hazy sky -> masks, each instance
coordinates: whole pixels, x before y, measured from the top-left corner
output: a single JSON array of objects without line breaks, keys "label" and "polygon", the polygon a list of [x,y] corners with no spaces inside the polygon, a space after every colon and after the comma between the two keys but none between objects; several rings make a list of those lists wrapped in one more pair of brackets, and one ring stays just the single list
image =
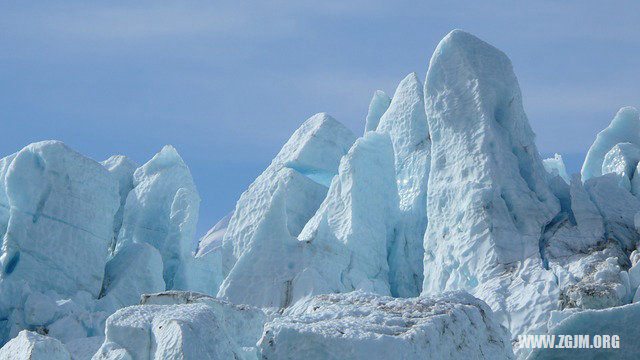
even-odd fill
[{"label": "hazy sky", "polygon": [[113,154],[124,154],[143,164],[166,144],[173,144],[190,167],[202,198],[199,231],[200,235],[233,208],[239,195],[263,170],[291,134],[308,116],[325,110],[356,132],[361,134],[370,97],[377,88],[392,96],[398,81],[414,70],[424,80],[430,55],[440,39],[455,27],[471,32],[504,51],[511,58],[522,89],[525,107],[543,157],[558,152],[564,156],[570,171],[576,171],[596,133],[605,126],[622,105],[640,106],[640,1],[444,1],[438,3],[401,1],[299,1],[129,2],[58,2],[46,5],[33,1],[0,1],[0,155],[10,154],[35,141],[54,138],[99,161]]}]

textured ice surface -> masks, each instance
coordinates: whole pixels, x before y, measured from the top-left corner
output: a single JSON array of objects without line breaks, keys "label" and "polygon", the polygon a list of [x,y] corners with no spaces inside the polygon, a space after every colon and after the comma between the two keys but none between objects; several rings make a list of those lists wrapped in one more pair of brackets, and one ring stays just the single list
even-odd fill
[{"label": "textured ice surface", "polygon": [[62,143],[54,141],[45,141],[32,144],[3,160],[0,169],[1,188],[0,201],[3,238],[0,279],[4,281],[25,281],[32,289],[42,291],[53,290],[70,296],[81,289],[97,296],[100,291],[108,249],[113,237],[113,219],[119,205],[118,185],[108,171],[98,163],[75,152]]},{"label": "textured ice surface", "polygon": [[366,119],[365,128],[365,132],[370,131],[375,131],[377,128],[381,118],[388,108],[391,102],[391,98],[390,98],[381,90],[377,90],[374,94],[369,106],[368,113]]},{"label": "textured ice surface", "polygon": [[321,113],[313,116],[304,122],[294,133],[268,167],[250,186],[242,195],[230,220],[223,241],[223,272],[225,276],[230,272],[236,260],[240,259],[255,243],[252,238],[265,220],[272,217],[271,212],[282,210],[272,208],[273,199],[278,196],[286,196],[285,221],[290,236],[297,236],[307,222],[313,215],[326,195],[329,180],[336,174],[341,157],[348,151],[355,139],[355,135],[340,123],[326,114]]},{"label": "textured ice surface", "polygon": [[585,349],[538,349],[531,352],[527,359],[559,359],[636,359],[640,350],[640,344],[637,340],[640,333],[637,325],[640,321],[640,304],[633,304],[624,306],[601,310],[589,310],[577,312],[572,312],[550,328],[550,334],[556,335],[575,334],[589,335],[590,344],[594,344],[594,335],[620,335],[620,349],[597,349],[593,348]]},{"label": "textured ice surface", "polygon": [[640,119],[638,111],[632,107],[624,107],[618,111],[608,127],[601,131],[587,153],[581,172],[583,181],[585,181],[602,174],[602,167],[605,156],[616,144],[624,142],[640,145]]},{"label": "textured ice surface", "polygon": [[616,145],[605,155],[602,166],[602,174],[614,173],[618,178],[618,182],[619,186],[631,192],[631,181],[640,158],[640,146],[630,143],[620,143]]},{"label": "textured ice surface", "polygon": [[553,158],[543,159],[543,165],[546,171],[552,176],[560,176],[566,183],[570,183],[570,179],[567,173],[565,165],[561,155],[556,153]]},{"label": "textured ice surface", "polygon": [[277,318],[265,326],[264,334],[259,343],[263,359],[398,359],[478,359],[482,358],[501,359],[513,358],[510,341],[506,330],[493,319],[491,309],[484,303],[463,292],[448,293],[432,298],[421,297],[409,299],[397,299],[360,292],[345,294],[315,296],[287,310],[282,318]]},{"label": "textured ice surface", "polygon": [[0,349],[0,360],[71,360],[70,355],[63,344],[54,338],[37,334],[37,333],[24,330],[19,333],[18,336],[11,340]]},{"label": "textured ice surface", "polygon": [[145,242],[155,247],[162,254],[163,268],[163,275],[167,288],[182,287],[188,287],[188,284],[175,283],[175,278],[183,259],[191,256],[198,214],[200,200],[191,175],[188,168],[173,147],[165,146],[161,151],[145,164],[137,169],[134,174],[134,188],[129,192],[123,214],[123,221],[116,248],[116,252],[121,251],[130,243]]},{"label": "textured ice surface", "polygon": [[427,209],[429,220],[425,236],[424,283],[423,293],[432,294],[447,290],[464,289],[487,302],[496,313],[497,318],[515,334],[520,334],[546,323],[545,313],[557,307],[558,292],[553,274],[544,269],[540,253],[540,242],[543,231],[560,210],[560,203],[546,185],[546,174],[534,142],[534,136],[522,107],[520,90],[509,59],[500,51],[469,34],[456,30],[447,35],[439,44],[431,60],[425,85],[425,102],[432,144]]},{"label": "textured ice surface", "polygon": [[[114,314],[107,320],[105,341],[93,358],[94,360],[128,358],[139,359],[256,359],[256,350],[255,346],[259,333],[256,328],[261,329],[263,320],[256,309],[239,307],[210,298],[185,294],[176,293],[160,294],[146,299],[146,304],[124,308]],[[151,305],[155,301],[164,305]],[[245,311],[249,314],[237,314]]]},{"label": "textured ice surface", "polygon": [[422,245],[427,224],[426,205],[427,184],[429,174],[431,145],[424,104],[423,87],[416,74],[412,72],[400,82],[389,107],[381,119],[376,131],[390,135],[394,150],[396,179],[399,197],[399,208],[400,212],[395,229],[395,237],[389,245],[388,259],[390,271],[389,278],[392,295],[404,297],[418,296],[422,287],[424,251]]}]

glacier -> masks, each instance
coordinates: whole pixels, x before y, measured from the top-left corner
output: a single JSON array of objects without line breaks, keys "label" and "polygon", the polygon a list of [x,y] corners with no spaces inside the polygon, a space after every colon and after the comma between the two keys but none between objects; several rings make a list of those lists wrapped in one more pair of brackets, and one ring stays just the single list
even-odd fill
[{"label": "glacier", "polygon": [[[515,359],[636,357],[640,292],[640,117],[635,107],[623,107],[593,141],[579,173],[569,174],[561,154],[545,159],[539,154],[512,63],[505,53],[465,31],[453,30],[440,41],[431,57],[424,82],[413,72],[401,79],[391,97],[375,90],[363,120],[364,131],[359,136],[326,113],[318,113],[305,120],[222,219],[199,219],[200,195],[188,166],[175,148],[167,145],[141,166],[122,154],[97,162],[54,140],[34,143],[0,159],[0,359],[310,359],[385,359],[390,358]],[[518,347],[518,335],[619,334],[621,349],[523,349]],[[203,237],[196,239],[197,221],[215,224]]]}]

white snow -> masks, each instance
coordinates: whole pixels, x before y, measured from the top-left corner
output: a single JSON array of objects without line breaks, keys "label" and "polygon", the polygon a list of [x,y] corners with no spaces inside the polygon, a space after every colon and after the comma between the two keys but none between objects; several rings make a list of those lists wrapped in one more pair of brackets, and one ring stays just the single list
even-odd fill
[{"label": "white snow", "polygon": [[434,298],[421,297],[409,299],[395,299],[356,291],[348,294],[321,295],[308,299],[285,312],[283,317],[277,318],[265,326],[264,334],[259,343],[263,359],[367,359],[479,359],[483,358],[502,359],[513,358],[508,332],[494,320],[490,308],[482,302],[463,292],[446,293]]},{"label": "white snow", "polygon": [[[94,360],[123,358],[140,359],[257,359],[255,344],[260,333],[250,330],[256,327],[250,322],[255,321],[261,327],[263,320],[255,309],[239,307],[207,297],[176,293],[164,294],[155,295],[163,305],[152,305],[154,297],[147,298],[145,305],[133,306],[121,309],[108,318],[106,326],[106,337],[103,344],[93,358]],[[252,338],[253,345],[247,344],[247,338]],[[238,312],[249,312],[244,317]]]},{"label": "white snow", "polygon": [[7,343],[0,349],[0,360],[71,360],[70,355],[62,343],[51,337],[45,336],[32,332],[24,330],[19,333],[18,336]]}]

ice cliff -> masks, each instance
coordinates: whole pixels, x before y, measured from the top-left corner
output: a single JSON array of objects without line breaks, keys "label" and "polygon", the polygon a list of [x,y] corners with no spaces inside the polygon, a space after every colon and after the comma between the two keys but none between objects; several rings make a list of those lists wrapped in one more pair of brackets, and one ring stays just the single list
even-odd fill
[{"label": "ice cliff", "polygon": [[[376,90],[363,120],[364,134],[359,136],[325,113],[314,114],[295,131],[267,168],[251,184],[228,215],[217,222],[203,238],[195,240],[200,198],[188,167],[173,146],[166,146],[142,166],[120,154],[98,163],[55,141],[38,142],[0,159],[0,343],[0,359],[388,359],[481,359],[601,357],[615,355],[633,359],[640,297],[640,117],[633,107],[622,108],[589,148],[581,173],[569,176],[561,155],[543,160],[536,147],[512,64],[504,53],[472,35],[455,29],[436,46],[423,83],[414,72],[400,81],[392,97]],[[517,347],[518,334],[585,334],[614,333],[623,335],[621,351],[522,350]]]}]

